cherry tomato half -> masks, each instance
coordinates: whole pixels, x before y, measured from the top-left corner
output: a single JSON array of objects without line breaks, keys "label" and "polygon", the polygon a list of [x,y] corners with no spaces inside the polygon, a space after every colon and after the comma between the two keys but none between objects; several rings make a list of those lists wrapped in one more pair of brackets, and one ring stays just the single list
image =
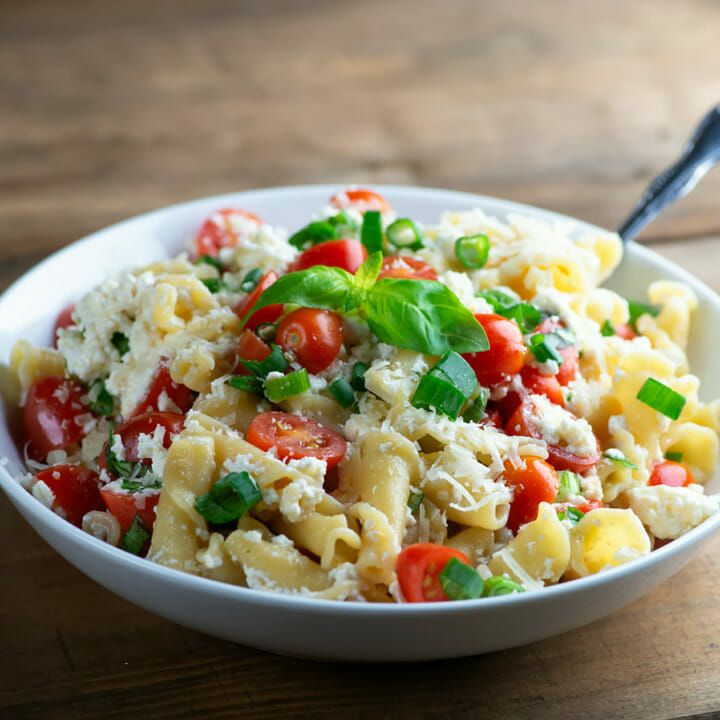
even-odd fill
[{"label": "cherry tomato half", "polygon": [[332,196],[329,201],[331,205],[339,209],[343,209],[352,207],[362,212],[369,210],[374,210],[382,212],[389,212],[391,208],[387,201],[379,194],[373,191],[366,189],[349,189]]},{"label": "cherry tomato half", "polygon": [[145,496],[138,493],[133,493],[110,487],[102,487],[100,493],[103,501],[108,510],[116,517],[124,533],[128,531],[135,517],[139,513],[147,528],[152,531],[156,515],[156,509],[159,499],[159,493]]},{"label": "cherry tomato half", "polygon": [[566,386],[575,379],[578,365],[578,352],[575,346],[573,345],[563,348],[558,351],[563,358],[563,362],[559,367],[558,372],[555,376],[559,385]]},{"label": "cherry tomato half", "polygon": [[378,279],[388,278],[438,280],[437,272],[428,264],[421,260],[404,256],[384,256]]},{"label": "cherry tomato half", "polygon": [[341,316],[329,310],[310,308],[299,308],[286,316],[279,324],[276,336],[276,344],[285,351],[294,353],[298,362],[310,372],[315,374],[328,368],[339,354],[343,341],[343,328]]},{"label": "cherry tomato half", "polygon": [[37,473],[36,479],[46,484],[54,495],[53,510],[61,509],[66,519],[80,528],[84,514],[93,510],[103,510],[105,506],[102,500],[99,489],[99,477],[97,473],[89,469],[73,465],[56,465],[48,468]]},{"label": "cherry tomato half", "polygon": [[[550,464],[557,470],[568,470],[581,474],[587,471],[596,464],[600,457],[599,444],[597,444],[597,450],[585,457],[577,455],[568,451],[559,445],[553,444],[547,445]],[[522,435],[538,439],[543,439],[541,432],[531,419],[534,412],[534,404],[530,401],[524,401],[515,411],[506,424],[505,428],[508,435]]]},{"label": "cherry tomato half", "polygon": [[194,395],[188,387],[173,380],[170,373],[167,360],[162,360],[152,378],[148,389],[144,398],[129,416],[134,417],[153,411],[160,411],[161,397],[164,393],[163,400],[172,402],[181,413],[185,413],[192,407]]},{"label": "cherry tomato half", "polygon": [[439,574],[451,558],[455,558],[466,564],[471,565],[469,558],[461,551],[448,547],[431,543],[417,543],[406,547],[399,554],[396,561],[396,573],[403,596],[408,602],[436,602],[449,600],[442,587],[438,578]]},{"label": "cherry tomato half", "polygon": [[85,393],[85,389],[78,381],[58,376],[50,376],[40,380],[29,389],[23,413],[25,438],[29,443],[29,454],[36,459],[44,459],[50,451],[64,449],[81,439],[84,434],[82,417],[91,412],[81,399]]},{"label": "cherry tomato half", "polygon": [[240,363],[240,360],[261,361],[267,358],[272,352],[270,347],[251,330],[245,329],[242,333],[239,339],[236,351],[237,365],[234,372],[240,375],[250,375],[249,371]]},{"label": "cherry tomato half", "polygon": [[193,256],[195,259],[206,255],[213,257],[218,257],[221,248],[228,247],[237,247],[240,237],[261,225],[263,221],[256,214],[240,209],[220,209],[206,219],[199,231],[195,239]]},{"label": "cherry tomato half", "polygon": [[340,239],[320,243],[304,251],[288,268],[288,272],[294,272],[304,270],[314,266],[321,265],[342,268],[353,275],[363,262],[367,259],[368,255],[366,248],[356,239]]},{"label": "cherry tomato half", "polygon": [[56,320],[53,333],[53,346],[57,348],[58,332],[59,330],[74,326],[75,324],[72,318],[72,314],[75,309],[75,304],[70,304],[60,312]]},{"label": "cherry tomato half", "polygon": [[565,400],[559,380],[557,375],[543,375],[537,367],[529,366],[524,366],[521,372],[521,376],[524,386],[530,394],[544,395],[549,401],[562,407],[565,407]]},{"label": "cherry tomato half", "polygon": [[260,413],[253,420],[247,433],[247,441],[265,451],[276,447],[279,459],[301,459],[307,457],[314,457],[326,461],[328,471],[342,459],[346,451],[346,442],[339,434],[318,422],[301,416],[277,411]]},{"label": "cherry tomato half", "polygon": [[686,487],[695,483],[694,477],[690,471],[684,464],[672,461],[664,460],[666,461],[657,462],[653,465],[648,485],[652,486],[661,485],[665,485],[671,487]]},{"label": "cherry tomato half", "polygon": [[486,351],[462,355],[475,371],[479,383],[487,387],[501,383],[521,371],[524,362],[525,348],[521,331],[517,324],[513,321],[496,314],[479,314],[474,316],[486,332],[490,347]]},{"label": "cherry tomato half", "polygon": [[[256,304],[262,292],[273,284],[278,278],[278,274],[271,270],[266,273],[262,276],[255,289],[251,292],[241,301],[236,310],[237,316],[243,319],[248,315]],[[284,310],[284,304],[273,304],[260,309],[256,312],[251,314],[247,320],[244,327],[254,331],[260,325],[266,323],[274,323],[282,314]]]},{"label": "cherry tomato half", "polygon": [[513,488],[514,493],[506,526],[516,533],[520,526],[537,518],[539,503],[544,502],[552,503],[556,497],[559,486],[559,479],[555,469],[541,458],[533,457],[522,457],[520,465],[515,465],[509,460],[504,463],[504,471],[501,476],[507,486]]},{"label": "cherry tomato half", "polygon": [[638,333],[635,332],[635,331],[629,323],[617,324],[619,325],[614,326],[615,334],[619,337],[626,340],[630,340],[634,339],[638,337]]}]

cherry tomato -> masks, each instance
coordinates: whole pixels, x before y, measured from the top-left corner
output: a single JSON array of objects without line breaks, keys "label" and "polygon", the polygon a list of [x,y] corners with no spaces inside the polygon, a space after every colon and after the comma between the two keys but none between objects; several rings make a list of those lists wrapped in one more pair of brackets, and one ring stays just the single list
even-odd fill
[{"label": "cherry tomato", "polygon": [[474,316],[485,330],[490,346],[488,350],[481,352],[465,354],[463,356],[473,369],[480,384],[487,386],[499,384],[521,371],[524,362],[525,348],[521,331],[517,324],[513,321],[496,314],[479,314]]},{"label": "cherry tomato", "polygon": [[343,328],[341,315],[328,310],[309,308],[300,308],[286,315],[277,328],[276,342],[284,351],[293,352],[298,362],[310,372],[315,374],[328,368],[338,355],[343,343]]},{"label": "cherry tomato", "polygon": [[29,389],[23,413],[25,438],[29,443],[29,454],[36,459],[44,459],[50,451],[64,449],[83,438],[83,416],[89,415],[90,411],[81,398],[85,395],[85,389],[78,381],[58,376],[50,376],[40,380]]},{"label": "cherry tomato", "polygon": [[551,402],[562,407],[566,405],[560,382],[557,375],[543,375],[537,367],[529,366],[524,366],[521,372],[521,376],[523,384],[530,394],[544,395]]},{"label": "cherry tomato", "polygon": [[638,335],[632,327],[626,323],[622,323],[624,324],[619,324],[613,327],[617,336],[627,340],[637,339]]},{"label": "cherry tomato", "polygon": [[[262,292],[273,284],[278,278],[278,274],[271,270],[262,276],[255,289],[251,292],[241,301],[236,310],[236,315],[242,319],[250,313],[252,309],[256,304]],[[282,314],[284,310],[284,304],[273,304],[260,309],[251,315],[247,320],[244,327],[253,331],[260,325],[266,323],[274,323]]]},{"label": "cherry tomato", "polygon": [[648,485],[652,486],[661,485],[665,485],[671,487],[686,487],[695,483],[694,477],[690,471],[684,464],[672,461],[664,460],[666,461],[657,462],[653,465]]},{"label": "cherry tomato", "polygon": [[572,505],[568,503],[561,503],[556,505],[555,507],[558,513],[566,510],[569,508],[573,508],[585,514],[595,509],[604,507],[604,504],[602,500],[590,500],[576,505]]},{"label": "cherry tomato", "polygon": [[97,473],[89,469],[73,465],[56,465],[48,468],[37,473],[36,479],[46,484],[54,495],[53,510],[61,509],[66,519],[74,525],[81,526],[83,516],[88,512],[95,510],[103,510],[105,506],[102,500],[99,489],[99,477]]},{"label": "cherry tomato", "polygon": [[556,497],[559,486],[559,479],[554,468],[542,459],[535,457],[523,457],[520,465],[515,465],[509,460],[504,463],[504,471],[501,477],[507,486],[513,488],[514,494],[507,523],[507,527],[516,533],[520,526],[537,518],[539,503],[544,502],[552,503]]},{"label": "cherry tomato", "polygon": [[368,255],[366,248],[356,239],[339,239],[320,243],[304,251],[288,268],[288,272],[295,272],[319,265],[342,268],[353,275],[363,262],[367,259]]},{"label": "cherry tomato", "polygon": [[250,375],[249,371],[240,363],[240,360],[261,361],[267,358],[272,352],[270,347],[251,330],[245,329],[241,335],[236,349],[237,365],[234,372],[240,375]]},{"label": "cherry tomato", "polygon": [[148,389],[144,398],[129,416],[134,417],[153,411],[160,411],[160,397],[165,393],[164,399],[171,401],[181,413],[187,412],[192,406],[194,397],[192,391],[184,385],[174,381],[171,376],[167,360],[162,360],[152,378]]},{"label": "cherry tomato", "polygon": [[116,517],[124,533],[128,531],[135,517],[138,512],[147,528],[152,531],[156,515],[155,510],[159,500],[159,493],[143,497],[142,495],[108,487],[102,487],[100,493],[103,501],[108,510]]},{"label": "cherry tomato", "polygon": [[495,409],[488,409],[477,425],[483,428],[489,428],[491,427],[500,431],[504,432],[504,427],[501,415],[499,411]]},{"label": "cherry tomato", "polygon": [[53,346],[57,348],[58,332],[59,330],[74,326],[75,324],[72,318],[72,314],[75,309],[75,304],[70,304],[61,311],[58,316],[54,327],[53,336]]},{"label": "cherry tomato", "polygon": [[578,352],[575,346],[573,345],[563,348],[558,351],[563,358],[563,362],[559,367],[558,373],[555,376],[559,385],[566,386],[575,379],[578,365]]},{"label": "cherry tomato", "polygon": [[428,264],[419,259],[403,256],[387,256],[384,257],[378,279],[389,278],[437,280],[438,278],[436,271]]},{"label": "cherry tomato", "polygon": [[193,257],[197,258],[207,255],[217,258],[222,247],[236,247],[240,238],[246,231],[239,230],[236,225],[247,225],[250,230],[262,225],[263,221],[256,214],[240,209],[234,209],[230,208],[218,210],[205,220],[196,237],[195,242]]},{"label": "cherry tomato", "polygon": [[[599,444],[596,451],[585,457],[569,452],[559,445],[549,444],[547,446],[550,464],[558,470],[568,470],[581,474],[587,471],[596,464],[600,457]],[[522,435],[538,439],[543,439],[541,433],[532,420],[534,409],[533,403],[525,400],[515,411],[506,424],[506,432],[510,435]]]},{"label": "cherry tomato", "polygon": [[380,195],[373,191],[366,189],[349,189],[332,196],[329,201],[331,205],[339,209],[343,209],[351,207],[363,212],[370,210],[374,210],[382,212],[389,212],[391,208],[387,201]]},{"label": "cherry tomato", "polygon": [[455,558],[466,564],[471,565],[469,558],[461,551],[448,547],[431,543],[417,543],[406,547],[399,554],[396,561],[396,573],[403,596],[408,602],[436,602],[449,600],[438,578],[440,573],[451,558]]},{"label": "cherry tomato", "polygon": [[253,420],[247,433],[247,441],[265,451],[276,447],[279,459],[302,459],[306,457],[314,457],[326,461],[328,470],[332,469],[342,458],[346,451],[346,442],[339,434],[322,424],[308,418],[278,411],[260,413]]}]

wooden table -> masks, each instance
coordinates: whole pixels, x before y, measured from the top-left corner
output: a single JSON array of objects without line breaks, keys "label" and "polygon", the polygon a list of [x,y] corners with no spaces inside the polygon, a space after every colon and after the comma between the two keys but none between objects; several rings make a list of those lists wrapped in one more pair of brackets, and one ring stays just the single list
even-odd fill
[{"label": "wooden table", "polygon": [[[236,189],[309,182],[404,183],[469,190],[542,205],[610,227],[616,227],[653,175],[676,155],[700,115],[720,100],[719,5],[695,0],[504,2],[412,0],[354,2],[233,0],[177,1],[5,0],[0,9],[0,280],[3,287],[53,250],[111,222],[174,202]],[[267,655],[189,631],[139,610],[94,584],[57,555],[0,499],[0,716],[4,718],[199,717],[267,717],[708,718],[720,715],[720,536],[688,567],[642,600],[583,629],[524,648],[458,661],[384,667],[322,664]],[[720,174],[714,173],[645,232],[643,240],[720,290]]]}]

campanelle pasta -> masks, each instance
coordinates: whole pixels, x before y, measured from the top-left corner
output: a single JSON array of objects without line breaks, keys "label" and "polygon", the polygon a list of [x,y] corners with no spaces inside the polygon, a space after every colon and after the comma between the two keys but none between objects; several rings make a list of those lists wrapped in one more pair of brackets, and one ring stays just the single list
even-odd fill
[{"label": "campanelle pasta", "polygon": [[398,215],[372,191],[349,190],[339,194],[293,237],[242,209],[217,211],[201,227],[188,254],[110,277],[64,314],[53,350],[18,341],[11,358],[23,405],[28,473],[20,479],[41,501],[94,536],[170,568],[253,589],[327,599],[384,602],[448,600],[533,590],[615,568],[692,529],[720,508],[720,499],[702,492],[717,463],[720,402],[702,403],[685,355],[696,298],[688,287],[667,280],[650,285],[647,298],[624,298],[600,286],[621,260],[622,246],[616,234],[596,232],[576,237],[572,226],[510,216],[506,223],[477,211],[445,213],[437,225],[424,227]]}]

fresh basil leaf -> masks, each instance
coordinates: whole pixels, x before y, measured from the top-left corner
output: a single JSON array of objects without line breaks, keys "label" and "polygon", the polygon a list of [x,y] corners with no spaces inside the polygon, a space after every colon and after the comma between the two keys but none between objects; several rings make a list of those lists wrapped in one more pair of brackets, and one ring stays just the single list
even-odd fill
[{"label": "fresh basil leaf", "polygon": [[383,238],[382,221],[381,212],[373,210],[367,210],[364,215],[361,233],[361,241],[367,250],[369,255],[382,251]]},{"label": "fresh basil leaf", "polygon": [[135,555],[140,555],[151,536],[150,532],[141,517],[137,512],[130,526],[126,533],[120,546],[122,549]]},{"label": "fresh basil leaf", "polygon": [[198,496],[194,504],[195,510],[207,521],[214,524],[222,524],[236,520],[262,500],[262,494],[253,478],[248,472],[231,472],[216,482],[208,493]]},{"label": "fresh basil leaf", "polygon": [[367,260],[359,267],[354,276],[354,283],[355,287],[363,292],[370,290],[375,283],[382,267],[383,257],[381,252],[377,252],[369,256]]},{"label": "fresh basil leaf", "polygon": [[92,413],[99,416],[107,417],[112,415],[114,411],[114,400],[111,394],[108,392],[102,379],[97,379],[90,385],[89,392],[90,398],[95,398],[90,400],[88,406]]},{"label": "fresh basil leaf", "polygon": [[462,353],[486,351],[489,345],[485,332],[473,315],[445,285],[437,281],[384,278],[376,283],[368,292],[362,307],[366,315],[369,327],[381,341],[397,347],[422,353],[441,356],[451,351]]},{"label": "fresh basil leaf", "polygon": [[637,320],[644,314],[648,314],[653,317],[657,317],[661,311],[660,307],[650,305],[628,300],[629,322],[630,325],[635,332],[639,332],[636,325]]},{"label": "fresh basil leaf", "polygon": [[243,366],[257,379],[264,380],[270,372],[283,372],[288,368],[289,364],[282,351],[279,346],[273,344],[271,354],[262,361],[240,360]]},{"label": "fresh basil leaf", "polygon": [[119,332],[115,332],[111,338],[111,344],[115,347],[119,354],[121,358],[130,351],[130,345],[129,338],[123,333]]},{"label": "fresh basil leaf", "polygon": [[486,300],[493,308],[496,314],[516,321],[523,334],[528,334],[537,328],[541,323],[545,316],[537,307],[529,303],[516,300],[510,296],[498,290],[483,290],[476,295]]},{"label": "fresh basil leaf", "polygon": [[223,270],[223,265],[221,261],[217,258],[211,256],[206,254],[198,258],[194,263],[194,265],[207,264],[215,268],[218,272],[218,273],[222,274]]},{"label": "fresh basil leaf", "polygon": [[613,326],[607,318],[601,327],[600,332],[603,337],[607,337],[614,336],[617,334]]},{"label": "fresh basil leaf", "polygon": [[[121,481],[121,488],[126,491],[135,493],[150,489],[158,489],[163,486],[159,478],[149,483],[145,483],[133,480],[122,478]],[[142,467],[148,467],[147,465]]]},{"label": "fresh basil leaf", "polygon": [[312,222],[291,236],[288,241],[289,244],[301,250],[320,243],[336,239],[336,229],[334,225],[327,221],[319,221],[317,222]]}]

